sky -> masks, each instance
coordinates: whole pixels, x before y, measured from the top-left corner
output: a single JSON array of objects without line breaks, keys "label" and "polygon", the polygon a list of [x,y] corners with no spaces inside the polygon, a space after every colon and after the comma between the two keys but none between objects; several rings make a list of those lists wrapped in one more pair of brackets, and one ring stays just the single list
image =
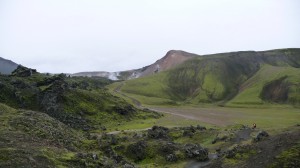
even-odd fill
[{"label": "sky", "polygon": [[61,73],[72,73],[86,71],[108,71],[112,72],[140,68],[150,64],[161,58],[171,49],[182,50],[200,55],[235,51],[254,50],[258,51],[282,48],[300,48],[300,0],[294,0],[0,0],[0,57],[11,60],[19,64],[36,69],[40,72]]}]

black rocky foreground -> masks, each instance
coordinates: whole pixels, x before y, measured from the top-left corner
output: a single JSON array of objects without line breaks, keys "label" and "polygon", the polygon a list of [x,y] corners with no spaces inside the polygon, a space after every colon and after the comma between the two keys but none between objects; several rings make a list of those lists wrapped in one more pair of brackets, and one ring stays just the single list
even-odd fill
[{"label": "black rocky foreground", "polygon": [[[252,143],[247,145],[239,145],[230,150],[225,151],[220,153],[220,157],[204,167],[207,168],[264,168],[268,167],[273,168],[280,168],[285,167],[292,168],[296,168],[300,167],[300,126],[294,126],[288,130],[281,133],[277,135],[271,136],[265,131],[259,131],[253,139]],[[225,159],[231,159],[237,161],[233,164],[228,164]],[[239,159],[243,158],[243,160]]]}]

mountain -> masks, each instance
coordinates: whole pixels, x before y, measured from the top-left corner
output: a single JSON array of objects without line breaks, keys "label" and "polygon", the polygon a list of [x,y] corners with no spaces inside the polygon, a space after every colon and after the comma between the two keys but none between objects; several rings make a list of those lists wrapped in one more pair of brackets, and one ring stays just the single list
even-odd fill
[{"label": "mountain", "polygon": [[200,57],[193,57],[177,65],[173,68],[160,73],[133,80],[125,81],[121,91],[125,93],[132,94],[144,100],[146,104],[149,103],[177,102],[194,103],[217,103],[221,105],[244,105],[248,104],[257,105],[263,104],[267,102],[292,104],[296,105],[300,105],[300,49],[281,49],[275,50],[257,52],[253,51],[247,51],[224,53],[209,55],[204,55]]},{"label": "mountain", "polygon": [[189,53],[184,51],[176,50],[170,50],[164,57],[158,60],[154,63],[148,66],[143,68],[136,72],[136,77],[141,77],[151,75],[155,73],[156,73],[170,69],[188,60],[197,56],[199,55]]},{"label": "mountain", "polygon": [[7,60],[3,58],[0,57],[0,73],[5,74],[10,74],[11,72],[17,68],[18,64],[15,63],[9,60]]},{"label": "mountain", "polygon": [[139,69],[125,71],[115,72],[105,72],[101,71],[91,72],[81,72],[72,74],[71,76],[84,76],[93,77],[91,76],[105,77],[112,80],[125,80],[137,78],[147,76],[163,71],[170,69],[188,60],[197,56],[199,56],[198,55],[179,50],[169,50],[164,57],[156,61],[156,62],[152,64]]}]

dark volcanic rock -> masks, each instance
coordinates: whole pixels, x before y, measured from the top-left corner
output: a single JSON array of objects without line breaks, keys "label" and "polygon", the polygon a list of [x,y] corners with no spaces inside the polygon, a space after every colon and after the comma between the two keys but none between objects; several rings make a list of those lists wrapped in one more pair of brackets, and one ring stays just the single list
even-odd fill
[{"label": "dark volcanic rock", "polygon": [[198,125],[197,124],[196,129],[201,131],[206,130],[206,127]]},{"label": "dark volcanic rock", "polygon": [[153,126],[152,128],[148,130],[148,137],[154,139],[167,139],[168,137],[168,135],[169,129],[165,127],[157,126]]},{"label": "dark volcanic rock", "polygon": [[165,157],[166,161],[171,162],[176,162],[178,159],[176,155],[174,154],[170,154]]},{"label": "dark volcanic rock", "polygon": [[136,167],[130,164],[126,163],[123,165],[123,168],[134,168]]},{"label": "dark volcanic rock", "polygon": [[265,131],[259,131],[255,138],[254,137],[254,141],[256,141],[256,142],[260,141],[264,138],[269,136],[269,134]]},{"label": "dark volcanic rock", "polygon": [[16,68],[18,69],[16,69],[12,72],[12,76],[23,77],[27,77],[31,76],[36,73],[38,72],[34,69],[31,69],[23,66],[21,65],[20,65]]},{"label": "dark volcanic rock", "polygon": [[132,105],[122,106],[120,106],[116,105],[113,110],[119,114],[123,115],[127,115],[132,113],[136,111]]},{"label": "dark volcanic rock", "polygon": [[171,142],[166,142],[168,143],[162,143],[161,145],[160,152],[166,155],[167,154],[171,154],[175,153],[175,152],[178,148],[175,143]]},{"label": "dark volcanic rock", "polygon": [[199,161],[205,161],[209,159],[208,156],[208,150],[204,148],[197,144],[186,144],[184,147],[184,149],[185,153],[188,158],[193,158]]},{"label": "dark volcanic rock", "polygon": [[138,161],[142,160],[146,158],[146,149],[147,145],[146,142],[142,141],[139,141],[139,142],[132,144],[127,147],[127,151],[126,151],[128,156],[132,158],[133,160]]},{"label": "dark volcanic rock", "polygon": [[49,85],[49,87],[41,92],[39,96],[39,101],[40,107],[45,113],[74,128],[78,128],[82,129],[86,131],[91,129],[91,128],[88,124],[87,120],[78,115],[72,114],[70,114],[66,112],[64,112],[63,105],[64,93],[68,91],[69,90],[69,86],[65,79],[66,75],[62,74],[49,78],[37,84],[42,86],[45,85]]}]

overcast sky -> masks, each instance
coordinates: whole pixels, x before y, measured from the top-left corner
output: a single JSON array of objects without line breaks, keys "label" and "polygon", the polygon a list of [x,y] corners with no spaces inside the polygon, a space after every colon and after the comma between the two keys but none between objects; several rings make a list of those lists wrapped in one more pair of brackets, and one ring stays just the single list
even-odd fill
[{"label": "overcast sky", "polygon": [[0,56],[26,66],[36,69],[41,72],[49,72],[56,73],[61,72],[100,71],[117,71],[143,67],[163,57],[168,50],[174,49],[183,50],[201,55],[224,52],[247,50],[266,50],[280,48],[300,48],[300,0],[294,0],[158,0],[0,0]]}]

